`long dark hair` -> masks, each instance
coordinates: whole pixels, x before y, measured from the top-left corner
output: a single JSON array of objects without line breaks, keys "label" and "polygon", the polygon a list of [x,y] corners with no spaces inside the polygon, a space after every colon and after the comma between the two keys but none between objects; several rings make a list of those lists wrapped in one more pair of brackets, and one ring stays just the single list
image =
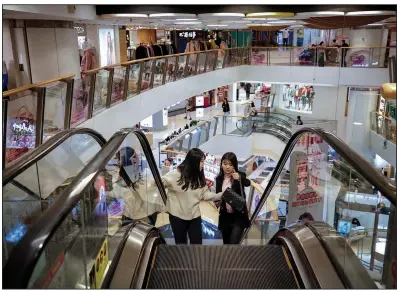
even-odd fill
[{"label": "long dark hair", "polygon": [[224,172],[222,166],[223,161],[225,160],[229,160],[232,164],[234,168],[235,171],[238,172],[238,163],[237,156],[232,152],[227,152],[222,156],[220,164],[220,171],[217,178],[224,179]]},{"label": "long dark hair", "polygon": [[178,185],[182,185],[182,190],[187,191],[189,188],[193,190],[200,188],[202,188],[206,185],[205,178],[203,169],[200,172],[200,164],[201,160],[205,157],[204,153],[198,148],[194,148],[189,151],[185,159],[178,167],[178,169],[181,175],[180,179],[177,181]]}]

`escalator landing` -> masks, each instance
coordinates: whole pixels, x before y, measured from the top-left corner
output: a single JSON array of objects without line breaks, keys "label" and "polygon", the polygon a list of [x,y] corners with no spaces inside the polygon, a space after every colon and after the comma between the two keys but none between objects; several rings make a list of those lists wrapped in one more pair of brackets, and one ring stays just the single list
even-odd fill
[{"label": "escalator landing", "polygon": [[161,245],[156,249],[151,266],[147,287],[149,289],[297,289],[299,287],[285,253],[282,247],[274,245],[258,246],[248,246],[236,245],[216,246],[194,245]]}]

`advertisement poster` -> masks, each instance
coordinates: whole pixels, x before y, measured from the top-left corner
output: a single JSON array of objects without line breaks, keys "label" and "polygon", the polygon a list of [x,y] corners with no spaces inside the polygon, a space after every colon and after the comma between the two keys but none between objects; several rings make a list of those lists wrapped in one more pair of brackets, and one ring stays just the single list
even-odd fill
[{"label": "advertisement poster", "polygon": [[298,29],[297,34],[297,45],[298,47],[302,47],[303,46],[304,36],[304,30],[302,29]]},{"label": "advertisement poster", "polygon": [[266,51],[254,51],[253,49],[252,54],[251,61],[251,65],[265,65],[266,63]]},{"label": "advertisement poster", "polygon": [[305,152],[296,151],[291,154],[290,161],[290,174],[289,197],[288,201],[289,205],[287,221],[288,225],[297,221],[302,214],[309,212],[315,221],[323,221],[323,208],[324,200],[321,194],[309,186],[309,166],[308,157]]},{"label": "advertisement poster", "polygon": [[115,53],[114,34],[114,30],[111,28],[100,28],[99,30],[99,34],[100,56],[100,65],[101,67],[115,64]]}]

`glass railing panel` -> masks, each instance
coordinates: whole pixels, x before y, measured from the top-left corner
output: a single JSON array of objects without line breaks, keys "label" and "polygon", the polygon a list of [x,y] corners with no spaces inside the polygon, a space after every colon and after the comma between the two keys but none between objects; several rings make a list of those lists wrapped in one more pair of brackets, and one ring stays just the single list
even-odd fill
[{"label": "glass railing panel", "polygon": [[129,71],[128,86],[127,99],[137,95],[138,93],[139,79],[141,63],[135,63],[130,65]]},{"label": "glass railing panel", "polygon": [[175,76],[176,62],[176,58],[174,55],[173,57],[169,57],[167,58],[168,60],[166,78],[166,83],[172,82],[175,81]]},{"label": "glass railing panel", "polygon": [[[284,167],[270,191],[269,200],[265,202],[273,205],[264,212],[263,208],[259,213],[266,212],[270,209],[285,209],[286,217],[286,225],[290,225],[298,221],[320,221],[329,224],[341,236],[357,255],[374,280],[381,280],[386,254],[386,244],[391,241],[385,237],[389,223],[389,217],[391,206],[390,202],[364,177],[359,172],[367,169],[356,169],[340,156],[320,135],[313,133],[305,133],[300,135]],[[258,239],[258,230],[249,230],[245,244],[249,244]],[[343,263],[348,256],[350,251],[346,249],[344,257],[338,259],[344,269],[350,266],[348,262]],[[261,184],[265,190],[274,173]],[[259,233],[261,238],[266,237],[266,233]],[[286,180],[288,185],[288,192],[285,193]],[[287,208],[282,200],[288,200]],[[346,145],[346,151],[351,151]],[[386,179],[384,183],[389,183]]]},{"label": "glass railing panel", "polygon": [[200,127],[199,126],[200,136],[198,146],[199,147],[206,142],[207,142],[210,137],[209,136],[209,124],[207,121],[205,124]]},{"label": "glass railing panel", "polygon": [[216,70],[224,68],[223,67],[223,63],[225,58],[226,52],[225,50],[218,49],[216,53],[217,53],[217,59],[216,66]]},{"label": "glass railing panel", "polygon": [[207,54],[205,53],[202,53],[198,54],[199,61],[198,59],[198,61],[197,74],[201,74],[205,72],[206,60]]},{"label": "glass railing panel", "polygon": [[213,117],[215,118],[210,119],[209,122],[210,123],[209,128],[209,138],[211,138],[216,134],[217,126],[219,126],[219,118]]},{"label": "glass railing panel", "polygon": [[396,121],[388,116],[387,117],[380,114],[376,112],[372,112],[371,115],[371,130],[382,136],[393,143],[396,144]]},{"label": "glass railing panel", "polygon": [[156,59],[155,71],[154,73],[153,88],[160,86],[163,84],[163,81],[166,75],[166,59],[164,58],[159,58],[161,59]]},{"label": "glass railing panel", "polygon": [[214,64],[216,60],[216,53],[218,52],[207,52],[207,59],[206,68],[206,72],[210,72],[214,70]]},{"label": "glass railing panel", "polygon": [[124,99],[124,95],[126,67],[115,67],[114,70],[113,81],[112,86],[111,105],[113,105],[123,100]]},{"label": "glass railing panel", "polygon": [[273,48],[268,48],[269,60],[269,65],[290,65],[292,62],[292,48],[286,47],[287,48],[281,47],[277,47]]},{"label": "glass railing panel", "polygon": [[8,102],[7,121],[5,152],[6,156],[5,161],[6,164],[17,159],[30,150],[36,147],[36,124],[37,100],[37,94],[30,91],[25,91],[18,96],[14,95],[10,96],[10,101]]},{"label": "glass railing panel", "polygon": [[90,89],[90,85],[87,78],[86,80],[80,79],[75,79],[73,92],[72,99],[71,124],[71,127],[74,127],[87,120],[88,108],[88,98]]},{"label": "glass railing panel", "polygon": [[186,65],[187,59],[187,55],[181,55],[179,56],[178,57],[178,63],[177,67],[176,80],[179,80],[184,78],[184,76]]},{"label": "glass railing panel", "polygon": [[268,52],[266,48],[252,48],[251,57],[251,65],[267,65],[268,57]]},{"label": "glass railing panel", "polygon": [[49,240],[45,246],[36,264],[29,282],[28,288],[37,289],[64,289],[86,288],[90,286],[85,279],[86,267],[90,262],[89,258],[86,253],[84,229],[87,222],[84,213],[84,198],[82,198],[75,206],[63,221]]},{"label": "glass railing panel", "polygon": [[65,107],[66,96],[67,88],[67,84],[63,82],[56,82],[58,83],[53,83],[46,86],[45,106],[44,113],[44,134],[48,135],[50,134],[54,134],[64,129]]},{"label": "glass railing panel", "polygon": [[9,252],[13,247],[23,236],[32,224],[36,222],[43,212],[71,181],[73,178],[101,148],[99,144],[90,136],[83,134],[76,134],[66,140],[60,145],[40,160],[13,179],[13,181],[3,186],[3,213],[8,214],[3,216],[3,234],[7,243],[7,251]]},{"label": "glass railing panel", "polygon": [[315,64],[316,56],[316,51],[314,48],[308,47],[298,47],[292,49],[291,54],[292,61],[294,65],[303,66],[312,66]]},{"label": "glass railing panel", "polygon": [[190,133],[185,135],[184,135],[182,143],[182,151],[187,152],[189,151],[190,147],[191,140],[192,138]]},{"label": "glass railing panel", "polygon": [[337,47],[329,47],[325,48],[325,65],[327,66],[331,66],[340,67],[340,49]]},{"label": "glass railing panel", "polygon": [[188,65],[187,74],[186,77],[193,76],[196,74],[196,64],[198,56],[199,55],[195,53],[191,53],[190,55],[189,53],[189,58]]},{"label": "glass railing panel", "polygon": [[153,71],[152,70],[153,60],[143,61],[143,71],[141,87],[141,92],[148,90],[151,82],[151,79]]},{"label": "glass railing panel", "polygon": [[109,75],[109,71],[105,70],[99,70],[97,74],[96,75],[95,83],[95,87],[93,103],[93,115],[97,114],[106,108],[106,103],[108,92]]}]

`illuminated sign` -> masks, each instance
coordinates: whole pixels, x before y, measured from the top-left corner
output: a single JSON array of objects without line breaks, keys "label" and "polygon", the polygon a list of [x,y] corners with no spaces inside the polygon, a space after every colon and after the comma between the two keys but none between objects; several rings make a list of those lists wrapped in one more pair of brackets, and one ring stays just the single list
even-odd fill
[{"label": "illuminated sign", "polygon": [[27,122],[24,122],[20,123],[12,123],[11,128],[12,126],[13,131],[16,133],[20,132],[24,132],[28,134],[34,134],[35,130],[35,129],[34,125],[30,124],[27,123]]},{"label": "illuminated sign", "polygon": [[179,37],[189,38],[193,38],[194,39],[196,35],[196,32],[192,31],[194,32],[181,32],[179,33]]}]

